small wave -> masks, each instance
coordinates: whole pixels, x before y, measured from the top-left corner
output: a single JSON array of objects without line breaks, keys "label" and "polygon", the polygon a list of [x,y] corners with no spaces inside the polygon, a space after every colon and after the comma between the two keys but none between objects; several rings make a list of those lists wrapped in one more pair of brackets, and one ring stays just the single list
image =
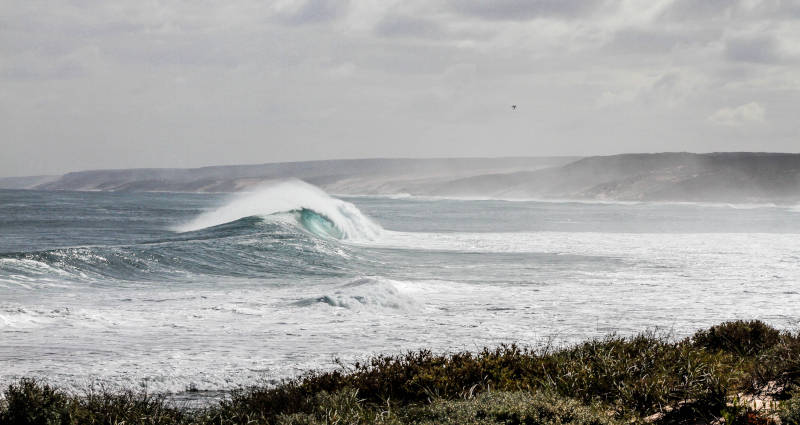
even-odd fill
[{"label": "small wave", "polygon": [[413,310],[419,308],[419,303],[405,291],[401,290],[402,283],[388,279],[377,277],[362,277],[340,286],[328,294],[302,299],[293,303],[295,306],[306,307],[321,304],[353,310],[381,308],[399,310]]},{"label": "small wave", "polygon": [[288,214],[304,229],[319,236],[356,240],[374,240],[381,234],[382,228],[373,222],[362,213],[353,204],[331,197],[321,189],[299,180],[286,180],[265,185],[254,191],[238,195],[227,204],[215,210],[209,211],[184,224],[172,229],[179,232],[195,231],[232,222],[248,217],[276,217]]}]

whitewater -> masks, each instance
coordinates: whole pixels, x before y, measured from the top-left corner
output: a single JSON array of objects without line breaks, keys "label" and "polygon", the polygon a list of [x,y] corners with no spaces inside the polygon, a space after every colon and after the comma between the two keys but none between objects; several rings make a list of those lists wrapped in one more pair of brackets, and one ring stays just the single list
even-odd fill
[{"label": "whitewater", "polygon": [[214,397],[233,388],[268,382],[378,353],[396,353],[425,347],[438,351],[474,350],[503,343],[560,344],[616,333],[625,335],[656,328],[680,337],[727,319],[760,319],[780,328],[797,328],[800,316],[796,306],[800,300],[800,210],[793,206],[534,201],[423,199],[406,196],[332,196],[303,181],[285,179],[236,195],[206,194],[0,191],[0,386],[23,377],[39,377],[63,387],[79,390],[94,383],[113,388],[139,388],[199,398]]}]

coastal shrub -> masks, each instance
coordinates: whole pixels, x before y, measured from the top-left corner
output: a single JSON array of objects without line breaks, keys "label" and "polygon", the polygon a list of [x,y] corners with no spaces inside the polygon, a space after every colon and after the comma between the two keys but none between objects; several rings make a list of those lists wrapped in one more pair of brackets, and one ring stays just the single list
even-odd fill
[{"label": "coastal shrub", "polygon": [[145,392],[126,391],[117,393],[92,388],[83,395],[72,398],[70,413],[73,424],[112,424],[135,423],[158,425],[182,424],[187,417],[185,412],[168,403],[164,395],[156,395]]},{"label": "coastal shrub", "polygon": [[778,416],[782,425],[800,425],[800,394],[798,394],[793,397],[783,402],[778,410]]},{"label": "coastal shrub", "polygon": [[[709,329],[677,342],[666,336],[649,333],[630,338],[611,336],[563,348],[529,349],[510,344],[474,353],[439,354],[424,350],[391,356],[378,356],[334,370],[313,372],[272,386],[242,389],[203,409],[176,408],[162,396],[136,392],[87,391],[79,395],[69,394],[42,382],[25,379],[11,385],[0,397],[0,425],[32,424],[198,424],[232,425],[236,424],[457,423],[545,423],[551,416],[556,423],[610,423],[617,420],[640,420],[648,416],[662,423],[682,423],[693,420],[713,421],[725,415],[728,423],[764,423],[757,413],[730,405],[731,395],[771,387],[770,394],[787,393],[800,384],[800,336],[786,333],[777,335],[756,322],[732,322]],[[793,404],[786,402],[786,418],[791,417]],[[583,412],[581,416],[566,416],[566,410]]]},{"label": "coastal shrub", "polygon": [[754,356],[765,350],[773,347],[782,340],[781,332],[759,320],[745,321],[739,320],[726,322],[698,332],[692,337],[692,342],[711,351],[723,351],[743,356]]},{"label": "coastal shrub", "polygon": [[327,424],[402,424],[390,411],[383,411],[373,406],[367,406],[358,396],[358,391],[351,389],[345,389],[334,393],[322,392],[314,396],[313,409],[311,413],[297,413],[279,416],[275,422],[279,425],[304,425]]},{"label": "coastal shrub", "polygon": [[759,355],[753,365],[753,370],[754,380],[757,386],[764,387],[769,386],[774,387],[779,395],[786,395],[790,390],[794,390],[800,387],[800,336],[796,335],[788,335],[783,338],[781,342]]},{"label": "coastal shrub", "polygon": [[30,379],[22,379],[18,383],[10,385],[4,394],[5,401],[0,409],[0,425],[64,425],[97,424],[139,424],[166,425],[184,423],[186,413],[168,405],[163,396],[153,396],[146,393],[125,392],[117,393],[91,390],[81,396],[70,395],[45,383]]},{"label": "coastal shrub", "polygon": [[260,417],[271,419],[277,414],[308,411],[315,402],[313,395],[323,392],[334,393],[345,388],[353,388],[368,402],[381,405],[387,402],[398,404],[425,402],[438,397],[453,398],[485,388],[513,388],[526,385],[526,379],[535,376],[532,372],[535,354],[511,345],[491,350],[485,349],[480,353],[459,353],[451,355],[435,354],[426,350],[394,356],[376,356],[366,362],[357,363],[346,369],[308,374],[298,379],[285,382],[275,387],[263,389],[253,389],[235,394],[220,405],[220,409],[228,411],[249,411]]},{"label": "coastal shrub", "polygon": [[471,399],[459,400],[436,399],[427,404],[395,409],[365,408],[355,390],[345,390],[332,394],[324,393],[318,396],[315,411],[309,414],[296,414],[279,416],[277,423],[281,425],[363,424],[397,425],[402,424],[431,425],[437,424],[452,425],[518,425],[525,424],[548,425],[613,425],[622,424],[600,408],[583,405],[581,402],[546,392],[513,392],[491,391],[480,394]]},{"label": "coastal shrub", "polygon": [[724,407],[732,376],[725,353],[713,353],[687,343],[670,343],[666,337],[642,335],[631,339],[613,337],[584,343],[567,349],[539,352],[510,345],[476,353],[436,354],[426,350],[395,356],[379,356],[363,363],[357,363],[348,369],[313,374],[267,389],[254,389],[236,394],[221,404],[220,409],[231,412],[251,412],[249,417],[273,421],[277,415],[311,411],[316,402],[314,395],[322,392],[335,393],[345,388],[353,388],[365,402],[374,405],[405,405],[411,403],[426,403],[431,400],[463,398],[489,390],[508,391],[530,391],[546,389],[564,396],[575,398],[586,404],[597,402],[608,403],[619,416],[633,413],[646,414],[668,411],[679,411],[687,414],[713,416]]},{"label": "coastal shrub", "polygon": [[480,394],[469,400],[437,400],[429,405],[412,409],[405,413],[403,423],[426,424],[463,424],[467,425],[490,424],[519,425],[523,424],[552,425],[560,424],[603,425],[622,424],[600,408],[584,405],[579,401],[547,392],[501,392],[491,391]]},{"label": "coastal shrub", "polygon": [[17,383],[9,385],[4,394],[4,405],[0,413],[0,423],[8,425],[59,425],[63,423],[69,423],[69,415],[67,406],[70,399],[61,391],[47,384],[31,379],[24,378]]},{"label": "coastal shrub", "polygon": [[619,414],[637,412],[644,415],[667,412],[705,416],[714,416],[724,407],[730,383],[730,371],[725,361],[726,357],[683,343],[670,343],[667,339],[649,333],[629,339],[610,337],[600,341],[589,341],[570,349],[557,352],[541,359],[541,367],[546,373],[547,384],[558,393],[575,397],[585,402],[600,401],[613,405]]}]

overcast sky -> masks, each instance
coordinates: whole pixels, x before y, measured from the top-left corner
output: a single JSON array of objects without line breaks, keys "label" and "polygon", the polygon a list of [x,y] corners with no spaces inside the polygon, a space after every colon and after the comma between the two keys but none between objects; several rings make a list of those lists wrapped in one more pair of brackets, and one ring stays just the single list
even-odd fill
[{"label": "overcast sky", "polygon": [[666,151],[800,151],[800,0],[648,0],[626,1],[578,0],[390,0],[182,1],[28,1],[0,1],[0,175],[35,175],[94,168],[175,167],[336,158],[579,155]]}]

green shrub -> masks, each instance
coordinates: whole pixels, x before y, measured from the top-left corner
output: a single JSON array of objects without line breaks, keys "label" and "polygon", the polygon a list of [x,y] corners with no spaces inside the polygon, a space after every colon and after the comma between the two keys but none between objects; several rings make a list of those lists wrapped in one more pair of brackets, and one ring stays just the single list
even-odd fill
[{"label": "green shrub", "polygon": [[758,320],[746,321],[739,320],[726,322],[698,332],[692,337],[692,341],[695,345],[703,347],[710,351],[723,351],[742,356],[754,356],[778,344],[782,340],[781,332]]},{"label": "green shrub", "polygon": [[613,336],[560,349],[532,350],[509,345],[473,353],[438,354],[425,350],[393,356],[381,356],[334,371],[313,372],[274,386],[238,390],[218,403],[200,410],[178,409],[162,396],[131,392],[116,393],[91,390],[81,395],[68,394],[43,383],[24,379],[10,386],[0,398],[0,425],[135,424],[181,425],[186,424],[228,425],[243,424],[357,424],[376,423],[388,425],[407,423],[612,423],[623,418],[637,420],[658,413],[662,423],[677,423],[700,418],[710,421],[725,415],[730,423],[761,423],[759,417],[748,410],[731,410],[729,395],[746,390],[754,391],[767,385],[788,390],[800,386],[800,336],[781,334],[760,322],[727,322],[679,342],[651,333],[629,338]]},{"label": "green shrub", "polygon": [[690,406],[693,414],[713,416],[724,406],[732,375],[725,353],[713,353],[687,343],[676,343],[651,335],[643,335],[630,339],[611,337],[552,352],[537,352],[510,345],[476,353],[460,353],[449,355],[436,355],[427,350],[396,356],[379,356],[346,370],[310,374],[272,388],[254,389],[236,394],[220,406],[220,416],[232,412],[251,412],[249,417],[273,421],[277,415],[311,411],[316,402],[314,395],[322,392],[335,393],[345,388],[353,388],[367,402],[375,405],[421,403],[440,398],[455,399],[490,389],[504,391],[548,389],[564,396],[577,398],[584,403],[602,402],[611,405],[620,416],[632,413],[649,414]]},{"label": "green shrub", "polygon": [[79,424],[121,424],[125,423],[160,424],[166,425],[183,423],[186,418],[186,414],[168,403],[164,395],[154,395],[144,392],[139,393],[130,391],[118,393],[113,393],[106,391],[96,391],[92,389],[82,396],[73,398],[71,411],[72,423]]},{"label": "green shrub", "polygon": [[394,410],[382,409],[377,406],[366,408],[363,400],[359,400],[354,390],[344,390],[333,394],[323,393],[318,396],[315,411],[310,414],[299,414],[285,415],[278,418],[277,423],[283,425],[362,424],[398,425],[403,424],[430,425],[438,424],[463,425],[481,424],[514,425],[526,424],[535,425],[612,425],[620,423],[601,409],[586,406],[575,400],[544,392],[486,392],[468,400],[458,400],[436,399],[428,404],[401,408]]},{"label": "green shrub", "polygon": [[8,425],[56,425],[69,423],[69,415],[67,407],[69,401],[67,396],[60,391],[47,384],[30,379],[22,379],[16,384],[11,384],[4,393],[5,403],[4,409],[0,413],[0,423]]},{"label": "green shrub", "polygon": [[367,402],[381,405],[388,401],[395,404],[403,404],[424,402],[437,397],[453,398],[461,396],[475,387],[512,388],[526,385],[525,381],[535,377],[533,363],[534,353],[522,350],[513,345],[477,353],[461,353],[450,355],[438,355],[426,350],[395,356],[377,356],[364,363],[357,363],[348,369],[327,372],[311,373],[271,388],[259,388],[237,393],[220,405],[220,411],[231,412],[252,412],[251,416],[271,420],[279,414],[311,411],[315,402],[314,395],[322,392],[335,393],[345,388],[353,388]]},{"label": "green shrub", "polygon": [[755,360],[753,370],[754,380],[757,386],[763,387],[771,384],[775,387],[783,390],[782,393],[800,387],[800,337],[796,336],[785,336],[782,341],[766,351],[760,354]]},{"label": "green shrub", "polygon": [[432,424],[491,424],[518,425],[522,424],[541,425],[571,424],[592,425],[610,425],[620,423],[601,409],[584,405],[578,401],[546,392],[496,392],[492,391],[483,393],[470,400],[437,400],[427,406],[412,409],[404,413],[404,423]]},{"label": "green shrub", "polygon": [[778,415],[782,425],[800,425],[800,396],[796,396],[782,403],[778,411]]},{"label": "green shrub", "polygon": [[543,358],[542,367],[547,373],[547,379],[551,387],[561,394],[575,397],[585,402],[600,401],[613,405],[619,414],[638,413],[644,415],[668,411],[679,411],[693,415],[714,416],[724,407],[731,379],[730,370],[723,355],[712,353],[685,343],[669,343],[666,338],[651,335],[641,335],[631,339],[611,337],[601,341],[591,341]]},{"label": "green shrub", "polygon": [[358,391],[350,389],[345,389],[334,393],[323,392],[314,396],[313,409],[312,413],[297,413],[279,416],[276,421],[278,425],[304,425],[327,424],[401,424],[396,416],[373,405],[368,405],[362,400],[358,398]]},{"label": "green shrub", "polygon": [[19,383],[10,385],[4,395],[6,404],[0,411],[0,425],[56,425],[101,424],[179,424],[184,420],[185,413],[173,407],[168,406],[163,396],[154,396],[144,393],[125,392],[117,394],[106,392],[89,391],[84,396],[73,396],[54,388],[48,384],[29,379],[21,379]]}]

